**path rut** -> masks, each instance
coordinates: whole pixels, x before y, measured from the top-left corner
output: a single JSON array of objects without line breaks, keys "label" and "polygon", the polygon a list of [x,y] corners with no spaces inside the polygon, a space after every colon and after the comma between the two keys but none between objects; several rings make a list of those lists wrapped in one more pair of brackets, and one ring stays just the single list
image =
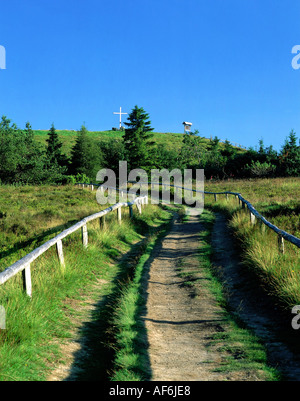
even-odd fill
[{"label": "path rut", "polygon": [[227,291],[227,300],[229,305],[232,310],[261,340],[266,346],[268,353],[269,363],[283,374],[282,380],[289,381],[299,381],[300,377],[299,333],[291,328],[291,320],[294,315],[282,312],[276,302],[259,283],[257,278],[244,266],[234,246],[234,240],[228,228],[225,216],[216,212],[216,220],[212,235],[212,242],[215,252],[215,257],[214,262],[221,274],[220,278],[223,282]]}]

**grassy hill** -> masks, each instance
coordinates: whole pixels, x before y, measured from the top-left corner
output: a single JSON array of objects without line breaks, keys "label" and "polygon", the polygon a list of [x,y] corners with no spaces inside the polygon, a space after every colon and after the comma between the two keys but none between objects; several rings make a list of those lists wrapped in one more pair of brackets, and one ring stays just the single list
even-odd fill
[{"label": "grassy hill", "polygon": [[[154,137],[154,141],[159,145],[165,147],[169,149],[180,149],[183,139],[184,135],[181,133],[163,133],[153,132]],[[62,149],[65,154],[69,155],[72,148],[74,144],[76,139],[77,131],[73,130],[56,130],[61,141],[63,145]],[[97,142],[104,141],[109,141],[117,139],[121,139],[123,135],[123,131],[88,131],[88,135],[92,138]],[[49,130],[34,130],[36,138],[40,143],[45,144]],[[202,140],[204,144],[208,144],[210,140],[204,137]],[[220,146],[223,146],[222,142]]]},{"label": "grassy hill", "polygon": [[[154,133],[154,139],[158,144],[166,147],[179,149],[181,146],[183,138],[183,134],[177,133]],[[65,154],[69,155],[71,149],[74,144],[76,139],[77,131],[71,130],[57,130],[58,135],[63,145],[62,149]],[[123,131],[114,131],[88,131],[88,135],[92,138],[97,142],[104,141],[109,141],[117,139],[121,139],[123,135]],[[47,130],[35,130],[34,132],[37,140],[42,144],[46,144],[47,135],[49,131]]]}]

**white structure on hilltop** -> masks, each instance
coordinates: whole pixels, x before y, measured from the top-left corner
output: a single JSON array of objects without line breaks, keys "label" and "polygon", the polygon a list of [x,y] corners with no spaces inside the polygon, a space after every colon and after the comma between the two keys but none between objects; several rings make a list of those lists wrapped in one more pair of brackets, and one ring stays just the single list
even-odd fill
[{"label": "white structure on hilltop", "polygon": [[125,115],[129,113],[122,113],[122,109],[120,106],[120,111],[118,112],[114,112],[114,114],[119,114],[120,116],[119,124],[119,128],[120,130],[122,129],[122,125],[121,121],[122,115]]},{"label": "white structure on hilltop", "polygon": [[184,133],[186,132],[190,132],[191,130],[192,123],[188,122],[183,122],[184,128]]}]

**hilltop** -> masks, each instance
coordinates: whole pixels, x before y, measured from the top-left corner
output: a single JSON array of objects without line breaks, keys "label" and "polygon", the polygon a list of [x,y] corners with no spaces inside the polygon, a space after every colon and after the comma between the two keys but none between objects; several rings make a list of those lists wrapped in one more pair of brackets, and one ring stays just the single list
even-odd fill
[{"label": "hilltop", "polygon": [[[180,133],[169,133],[153,132],[153,140],[158,144],[162,146],[167,149],[180,149],[182,145],[184,134]],[[56,130],[60,140],[63,143],[62,150],[66,155],[69,155],[72,147],[75,143],[77,132],[76,130]],[[113,140],[121,140],[123,135],[124,131],[117,131],[109,130],[107,131],[88,131],[88,135],[97,142]],[[43,144],[46,144],[46,141],[49,130],[33,130],[37,141]],[[204,144],[208,144],[210,141],[210,139],[201,137]],[[221,146],[223,145],[221,142]]]},{"label": "hilltop", "polygon": [[[183,134],[177,133],[153,133],[155,141],[159,144],[166,146],[179,149],[181,146],[183,138]],[[110,130],[108,131],[88,131],[88,135],[97,142],[114,140],[118,140],[122,139],[124,131],[116,131]],[[75,143],[77,131],[73,130],[56,130],[60,140],[63,144],[63,152],[68,155],[72,147]],[[46,144],[46,141],[49,130],[33,130],[37,140],[41,143]]]}]

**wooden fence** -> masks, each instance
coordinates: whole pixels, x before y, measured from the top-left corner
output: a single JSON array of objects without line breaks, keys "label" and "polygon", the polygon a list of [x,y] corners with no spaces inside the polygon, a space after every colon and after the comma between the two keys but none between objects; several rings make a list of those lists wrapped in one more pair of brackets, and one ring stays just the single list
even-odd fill
[{"label": "wooden fence", "polygon": [[[61,265],[64,265],[64,260],[62,240],[64,238],[81,228],[82,232],[82,240],[84,248],[88,246],[88,236],[87,223],[94,220],[99,219],[102,226],[105,215],[117,209],[117,217],[119,222],[121,222],[121,211],[122,207],[129,207],[130,217],[133,217],[133,205],[136,205],[139,213],[142,213],[142,205],[148,203],[148,196],[140,196],[129,202],[117,203],[111,206],[106,209],[85,218],[69,228],[65,230],[52,239],[48,241],[19,260],[0,273],[0,285],[4,283],[19,272],[23,272],[24,286],[27,294],[31,297],[32,293],[31,276],[30,264],[42,254],[47,251],[50,247],[56,245],[58,258]],[[151,182],[151,187],[165,185],[183,190],[195,192],[199,192],[203,194],[214,195],[216,202],[218,195],[225,195],[228,200],[228,195],[235,196],[242,208],[248,208],[251,224],[255,224],[256,220],[258,220],[277,234],[278,238],[278,244],[280,252],[284,253],[284,240],[289,242],[300,248],[300,239],[278,228],[267,220],[252,206],[250,202],[243,198],[240,193],[230,192],[216,192],[198,191],[194,189],[186,188],[170,184],[155,183]],[[89,188],[93,190],[95,187],[102,186],[99,184],[95,184],[77,183],[76,185]],[[108,189],[127,192],[127,191],[109,187]],[[143,185],[148,183],[139,183]]]},{"label": "wooden fence", "polygon": [[28,296],[31,298],[32,294],[31,271],[30,267],[32,262],[48,250],[52,246],[56,245],[58,258],[61,265],[64,266],[64,258],[62,240],[66,237],[78,230],[81,229],[82,233],[82,242],[84,247],[88,247],[88,232],[87,223],[99,219],[100,226],[103,226],[105,217],[109,212],[117,211],[117,218],[120,224],[122,219],[121,212],[122,207],[129,207],[129,213],[131,218],[133,215],[133,207],[135,204],[140,215],[142,212],[142,205],[148,204],[148,196],[143,197],[136,197],[132,202],[117,203],[111,206],[106,209],[87,217],[73,225],[31,252],[10,266],[0,273],[0,285],[4,284],[7,281],[21,271],[23,275],[24,288]]},{"label": "wooden fence", "polygon": [[250,222],[254,225],[257,219],[261,224],[265,225],[276,233],[278,237],[278,244],[280,252],[284,253],[284,240],[285,240],[300,248],[300,239],[297,237],[282,230],[270,222],[257,211],[250,202],[243,198],[240,193],[228,192],[220,192],[216,193],[212,192],[204,192],[207,194],[213,194],[215,197],[215,201],[217,201],[217,196],[224,194],[227,198],[229,194],[236,197],[244,210],[247,206],[249,212]]},{"label": "wooden fence", "polygon": [[[264,225],[271,229],[277,234],[278,238],[278,246],[280,252],[284,253],[284,240],[285,240],[300,248],[300,239],[294,235],[290,234],[274,225],[270,222],[257,211],[249,201],[248,201],[239,193],[227,191],[223,192],[218,192],[198,191],[194,189],[184,187],[166,183],[151,182],[150,184],[153,188],[155,185],[160,186],[167,186],[175,188],[179,190],[184,190],[201,193],[203,194],[214,195],[215,201],[217,201],[218,195],[225,195],[228,200],[228,195],[235,196],[239,203],[243,209],[247,208],[249,212],[249,216],[251,224],[255,224],[256,220],[260,221]],[[138,184],[148,184],[144,182],[143,182]],[[135,183],[134,181],[129,183]]]}]

